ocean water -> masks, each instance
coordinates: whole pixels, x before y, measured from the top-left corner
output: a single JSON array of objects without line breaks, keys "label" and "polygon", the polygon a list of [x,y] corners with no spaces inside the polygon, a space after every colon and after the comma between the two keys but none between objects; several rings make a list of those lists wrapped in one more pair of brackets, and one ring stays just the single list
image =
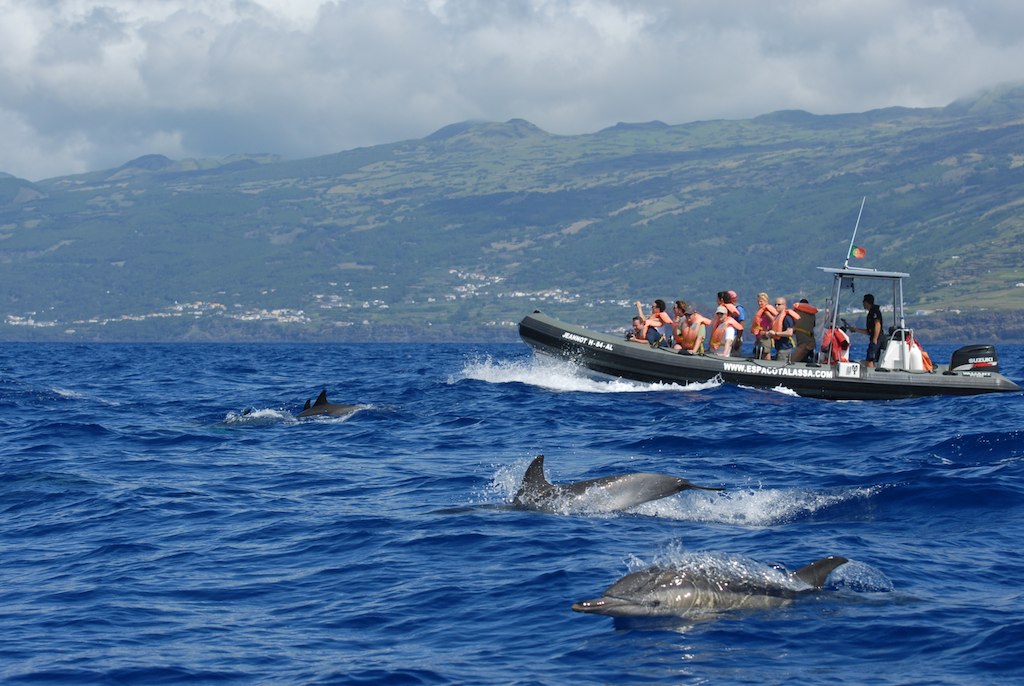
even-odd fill
[{"label": "ocean water", "polygon": [[[714,384],[685,388],[586,378],[569,365],[535,358],[525,345],[4,345],[0,349],[0,676],[4,683],[586,684],[756,684],[819,680],[880,684],[992,684],[1024,681],[1024,401],[1020,394],[885,402],[831,402]],[[849,558],[821,592],[801,596],[788,606],[648,623],[573,613],[572,603],[598,596],[620,576],[655,562],[737,561],[746,568],[793,570],[830,553]],[[527,464],[540,452],[555,483],[634,471],[668,472],[725,492],[687,491],[625,512],[528,512],[509,505]],[[332,401],[361,405],[347,418],[294,419],[302,404],[325,387]],[[1024,347],[999,348],[1006,375],[1024,381]],[[947,359],[951,348],[933,347],[932,359]]]}]

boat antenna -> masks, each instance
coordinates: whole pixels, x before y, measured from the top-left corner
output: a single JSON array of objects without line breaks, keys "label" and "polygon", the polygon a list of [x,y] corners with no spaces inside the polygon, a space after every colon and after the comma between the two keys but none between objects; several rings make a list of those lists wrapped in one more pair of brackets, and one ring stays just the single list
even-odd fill
[{"label": "boat antenna", "polygon": [[863,196],[860,208],[849,246],[846,259],[844,263],[844,269],[848,268],[849,261],[853,248],[856,234],[866,200],[866,196]]}]

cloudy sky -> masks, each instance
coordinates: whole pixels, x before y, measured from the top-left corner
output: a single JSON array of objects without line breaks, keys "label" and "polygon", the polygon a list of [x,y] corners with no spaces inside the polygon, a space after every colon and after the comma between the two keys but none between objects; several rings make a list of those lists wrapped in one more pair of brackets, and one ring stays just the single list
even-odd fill
[{"label": "cloudy sky", "polygon": [[674,124],[712,118],[743,118],[795,107],[817,113],[857,112],[890,105],[939,106],[997,84],[1024,81],[1024,2],[1016,0],[45,0],[0,0],[0,170],[31,180],[115,166],[147,152],[176,157],[216,157],[237,152],[268,152],[295,158],[420,137],[450,123],[472,119],[503,121],[520,116],[558,135],[591,132],[621,122],[660,120]]}]

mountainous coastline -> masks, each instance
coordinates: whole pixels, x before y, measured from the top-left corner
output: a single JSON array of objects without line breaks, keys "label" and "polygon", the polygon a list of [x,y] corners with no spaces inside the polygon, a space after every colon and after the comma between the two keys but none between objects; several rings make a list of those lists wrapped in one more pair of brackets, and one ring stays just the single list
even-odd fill
[{"label": "mountainous coastline", "polygon": [[272,154],[242,154],[215,160],[174,160],[150,154],[113,169],[35,181],[0,173],[0,333],[3,340],[513,340],[518,319],[535,308],[602,330],[626,327],[635,300],[684,298],[708,311],[718,290],[733,288],[751,305],[758,290],[822,303],[831,281],[815,268],[844,261],[862,196],[868,198],[856,240],[868,253],[856,266],[911,272],[906,294],[913,326],[934,340],[1024,341],[1024,86],[988,92],[935,109],[892,108],[842,116],[780,111],[748,120],[616,125],[588,135],[559,137],[522,120],[454,123],[424,138],[286,161]]}]

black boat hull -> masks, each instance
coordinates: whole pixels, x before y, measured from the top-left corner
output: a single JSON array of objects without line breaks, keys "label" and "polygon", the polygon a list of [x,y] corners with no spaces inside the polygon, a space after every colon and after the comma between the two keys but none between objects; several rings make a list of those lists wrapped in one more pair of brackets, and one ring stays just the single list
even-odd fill
[{"label": "black boat hull", "polygon": [[802,396],[835,400],[899,399],[929,396],[961,396],[1000,392],[1020,392],[1022,387],[997,372],[948,372],[948,367],[941,365],[933,372],[869,369],[861,365],[819,365],[811,363],[787,363],[738,357],[729,358],[716,355],[684,355],[672,350],[658,349],[568,324],[536,311],[519,322],[520,337],[536,351],[569,360],[592,371],[611,376],[639,381],[683,384],[705,382],[718,378],[727,383],[757,388],[785,387]]}]

